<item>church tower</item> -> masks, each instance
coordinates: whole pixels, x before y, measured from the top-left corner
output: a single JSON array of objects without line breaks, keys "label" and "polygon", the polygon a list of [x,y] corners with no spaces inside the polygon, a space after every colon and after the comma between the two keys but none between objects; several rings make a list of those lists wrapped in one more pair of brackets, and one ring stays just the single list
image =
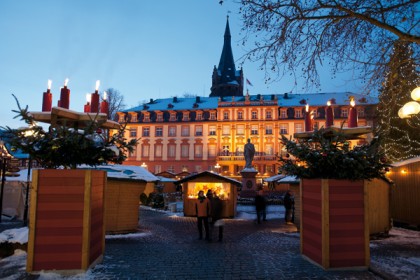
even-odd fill
[{"label": "church tower", "polygon": [[227,20],[224,37],[224,43],[223,48],[218,67],[214,66],[212,77],[212,84],[210,96],[211,97],[242,96],[243,96],[243,74],[242,67],[240,70],[236,70],[234,61],[233,56],[231,44],[231,37],[229,25],[229,17],[227,17]]}]

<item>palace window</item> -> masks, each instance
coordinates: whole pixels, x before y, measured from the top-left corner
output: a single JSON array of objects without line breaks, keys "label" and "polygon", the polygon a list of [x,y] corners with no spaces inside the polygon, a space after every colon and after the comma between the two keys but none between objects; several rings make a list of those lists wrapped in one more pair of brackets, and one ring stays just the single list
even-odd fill
[{"label": "palace window", "polygon": [[229,135],[230,133],[230,125],[223,125],[222,130],[222,134],[225,135]]},{"label": "palace window", "polygon": [[298,133],[303,132],[303,125],[300,123],[296,123],[295,126],[295,133]]},{"label": "palace window", "polygon": [[237,115],[238,120],[243,120],[243,111],[238,111],[238,117]]},{"label": "palace window", "polygon": [[341,108],[341,117],[345,118],[348,117],[348,108]]},{"label": "palace window", "polygon": [[216,120],[216,112],[210,112],[210,120]]},{"label": "palace window", "polygon": [[181,136],[187,137],[190,136],[190,127],[187,125],[183,125],[181,128]]},{"label": "palace window", "polygon": [[161,169],[161,165],[155,165],[154,170],[155,168],[155,174],[162,172]]},{"label": "palace window", "polygon": [[285,119],[288,117],[287,114],[287,109],[280,109],[280,118]]},{"label": "palace window", "polygon": [[131,114],[131,122],[137,122],[137,114]]},{"label": "palace window", "polygon": [[273,134],[273,129],[272,125],[266,125],[265,130],[265,134],[269,135]]},{"label": "palace window", "polygon": [[251,135],[258,135],[258,125],[252,125],[251,128]]},{"label": "palace window", "polygon": [[252,111],[251,114],[251,119],[255,120],[258,119],[257,115],[257,111]]},{"label": "palace window", "polygon": [[121,123],[125,122],[125,115],[119,115],[119,122]]},{"label": "palace window", "polygon": [[137,137],[137,129],[135,128],[130,128],[130,137]]},{"label": "palace window", "polygon": [[280,124],[280,134],[288,134],[288,124]]},{"label": "palace window", "polygon": [[159,113],[158,112],[156,121],[158,122],[162,122],[163,120],[163,113]]},{"label": "palace window", "polygon": [[143,132],[142,136],[145,137],[149,137],[150,135],[150,128],[148,127],[143,127]]},{"label": "palace window", "polygon": [[142,156],[143,158],[148,157],[149,157],[149,147],[151,146],[147,145],[142,145]]},{"label": "palace window", "polygon": [[155,157],[162,157],[162,147],[164,146],[160,145],[156,145],[155,148]]},{"label": "palace window", "polygon": [[304,117],[302,115],[302,109],[300,108],[295,108],[294,113],[295,111],[295,118],[300,118]]},{"label": "palace window", "polygon": [[195,129],[195,136],[202,136],[203,134],[203,126],[199,125],[201,126],[196,126]]},{"label": "palace window", "polygon": [[170,115],[170,121],[176,121],[176,113],[175,112],[171,112]]},{"label": "palace window", "polygon": [[229,120],[229,112],[228,111],[224,111],[223,114],[223,119],[225,120]]},{"label": "palace window", "polygon": [[365,115],[365,113],[364,108],[359,108],[361,107],[357,108],[358,116],[359,117],[364,117]]},{"label": "palace window", "polygon": [[203,146],[201,145],[195,145],[195,149],[194,156],[197,158],[202,158]]},{"label": "palace window", "polygon": [[155,130],[155,136],[158,137],[162,137],[163,135],[163,127],[156,127]]},{"label": "palace window", "polygon": [[189,121],[190,120],[189,117],[189,112],[183,112],[183,119],[181,120],[185,121]]},{"label": "palace window", "polygon": [[169,126],[168,131],[168,136],[173,137],[177,136],[176,135],[176,126]]},{"label": "palace window", "polygon": [[268,120],[272,119],[272,111],[266,111],[266,119]]},{"label": "palace window", "polygon": [[196,120],[200,121],[201,120],[203,119],[202,112],[197,112],[196,115]]},{"label": "palace window", "polygon": [[189,145],[185,144],[182,144],[181,147],[181,157],[186,158],[188,158],[189,154]]},{"label": "palace window", "polygon": [[210,126],[209,129],[209,135],[214,135],[212,136],[216,135],[216,126]]},{"label": "palace window", "polygon": [[150,122],[150,113],[145,113],[144,115],[143,122]]},{"label": "palace window", "polygon": [[243,125],[237,125],[236,130],[237,135],[244,135],[245,131],[245,126]]},{"label": "palace window", "polygon": [[169,144],[168,147],[168,157],[173,158],[175,158],[176,154],[176,145],[174,144]]}]

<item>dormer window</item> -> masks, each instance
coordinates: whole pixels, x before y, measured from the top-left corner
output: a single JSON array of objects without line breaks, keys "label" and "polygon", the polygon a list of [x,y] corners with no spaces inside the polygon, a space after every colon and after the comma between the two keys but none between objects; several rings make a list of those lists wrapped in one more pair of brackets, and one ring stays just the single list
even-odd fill
[{"label": "dormer window", "polygon": [[144,116],[143,121],[146,122],[150,122],[150,113],[144,113]]},{"label": "dormer window", "polygon": [[190,120],[189,117],[189,112],[183,112],[183,119],[181,120],[185,121],[189,121]]},{"label": "dormer window", "polygon": [[238,120],[243,120],[243,111],[238,111]]},{"label": "dormer window", "polygon": [[158,122],[162,122],[163,120],[163,113],[159,113],[158,112],[156,121]]},{"label": "dormer window", "polygon": [[196,115],[196,120],[200,121],[201,119],[202,121],[203,117],[202,112],[197,112]]},{"label": "dormer window", "polygon": [[171,112],[170,115],[170,121],[176,121],[176,112]]},{"label": "dormer window", "polygon": [[287,109],[283,108],[285,109],[280,109],[280,118],[285,119],[288,117],[287,114]]},{"label": "dormer window", "polygon": [[272,111],[266,111],[266,118],[267,120],[271,120],[272,118]]},{"label": "dormer window", "polygon": [[210,112],[210,120],[216,120],[216,112]]}]

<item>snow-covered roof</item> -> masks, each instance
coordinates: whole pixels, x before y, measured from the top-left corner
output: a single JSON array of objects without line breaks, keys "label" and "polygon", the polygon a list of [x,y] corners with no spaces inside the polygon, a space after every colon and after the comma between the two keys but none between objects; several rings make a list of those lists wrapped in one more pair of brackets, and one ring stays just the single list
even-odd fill
[{"label": "snow-covered roof", "polygon": [[300,179],[299,179],[294,176],[287,176],[277,181],[278,184],[282,184],[299,183],[300,181]]},{"label": "snow-covered roof", "polygon": [[[79,168],[90,169],[95,169],[107,171],[107,178],[125,179],[138,180],[149,182],[154,182],[159,181],[159,178],[154,175],[148,171],[144,168],[139,166],[127,165],[103,165],[95,167],[85,166],[79,166]],[[22,169],[16,173],[20,176],[12,177],[6,177],[6,181],[22,181],[27,182],[27,175],[28,169]],[[32,171],[29,178],[30,181],[32,178]]]},{"label": "snow-covered roof", "polygon": [[264,179],[264,181],[269,182],[274,182],[285,177],[286,176],[282,174],[279,174],[275,175],[271,177]]},{"label": "snow-covered roof", "polygon": [[175,182],[178,180],[174,179],[161,176],[156,176],[159,180],[159,181],[164,183],[167,182]]},{"label": "snow-covered roof", "polygon": [[[372,95],[366,95],[348,92],[334,92],[332,93],[314,93],[294,94],[290,93],[286,94],[272,94],[264,95],[258,94],[249,96],[250,101],[267,100],[265,101],[277,99],[278,106],[283,107],[287,107],[304,106],[305,104],[309,104],[309,106],[326,106],[327,101],[334,99],[336,105],[349,105],[351,95],[355,98],[356,105],[361,105],[376,104],[379,102],[377,97]],[[188,97],[186,98],[171,98],[157,99],[149,103],[124,110],[123,112],[154,111],[158,110],[162,111],[171,110],[185,110],[200,109],[205,110],[218,108],[219,97]],[[236,96],[234,97],[224,97],[221,101],[232,102],[240,102],[245,101],[245,96]],[[199,98],[199,102],[197,102],[197,98]]]},{"label": "snow-covered roof", "polygon": [[420,157],[415,157],[413,158],[412,158],[402,161],[395,163],[392,164],[393,167],[400,167],[408,164],[415,163],[420,161]]}]

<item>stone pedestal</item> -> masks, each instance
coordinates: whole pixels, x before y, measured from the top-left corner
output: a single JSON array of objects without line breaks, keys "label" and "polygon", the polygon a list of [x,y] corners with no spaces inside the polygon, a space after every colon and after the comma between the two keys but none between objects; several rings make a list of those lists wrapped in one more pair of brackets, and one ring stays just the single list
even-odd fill
[{"label": "stone pedestal", "polygon": [[259,172],[253,168],[245,168],[240,172],[242,176],[242,188],[241,192],[252,191],[257,191],[256,176],[256,174]]}]

